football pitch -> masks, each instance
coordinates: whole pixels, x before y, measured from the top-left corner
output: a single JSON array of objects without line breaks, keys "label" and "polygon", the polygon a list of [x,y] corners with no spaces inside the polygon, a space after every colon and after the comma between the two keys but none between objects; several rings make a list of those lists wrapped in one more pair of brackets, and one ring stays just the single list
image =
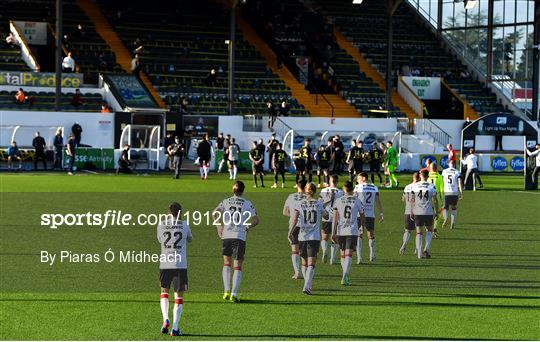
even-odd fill
[{"label": "football pitch", "polygon": [[[214,227],[202,217],[200,224],[191,223],[194,239],[188,248],[189,290],[185,295],[181,326],[185,339],[325,339],[452,339],[539,340],[540,335],[540,192],[523,192],[522,177],[507,175],[482,175],[486,190],[466,192],[460,203],[456,230],[442,229],[432,244],[432,258],[419,260],[413,255],[414,236],[404,256],[398,253],[403,233],[403,207],[400,190],[380,189],[386,221],[376,225],[377,261],[352,266],[350,286],[340,286],[341,266],[317,263],[312,296],[301,294],[303,280],[293,280],[287,233],[288,219],[281,214],[285,197],[294,191],[290,177],[286,189],[270,189],[272,178],[266,177],[266,188],[252,189],[251,175],[243,174],[239,178],[247,183],[245,197],[253,202],[262,222],[248,234],[244,274],[239,293],[240,303],[223,302],[221,242]],[[169,175],[145,175],[80,174],[70,177],[64,174],[42,173],[0,174],[0,340],[171,340],[159,332],[162,320],[159,304],[159,267],[157,263],[120,261],[119,251],[159,253],[155,225],[114,226],[105,228],[90,226],[60,226],[55,230],[41,224],[43,214],[100,212],[115,210],[127,213],[164,213],[170,201],[180,201],[186,211],[210,212],[223,199],[229,196],[232,183],[227,176],[211,174],[209,181],[201,181],[196,175],[187,175],[176,181]],[[67,254],[64,261],[42,262],[42,251]],[[410,174],[398,176],[402,187],[409,182]],[[109,250],[117,256],[109,263],[103,255]],[[98,254],[90,260],[79,260],[81,254]],[[364,239],[364,260],[368,259],[367,239]]]}]

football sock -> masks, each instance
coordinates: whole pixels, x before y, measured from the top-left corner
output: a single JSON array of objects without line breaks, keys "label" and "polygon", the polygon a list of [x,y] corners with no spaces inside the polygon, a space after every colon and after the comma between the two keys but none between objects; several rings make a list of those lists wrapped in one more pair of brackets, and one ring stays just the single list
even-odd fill
[{"label": "football sock", "polygon": [[457,217],[457,210],[452,210],[450,215],[451,219],[451,226],[454,227]]},{"label": "football sock", "polygon": [[317,175],[318,179],[318,184],[321,184],[321,175],[319,174]]},{"label": "football sock", "polygon": [[311,184],[312,180],[312,176],[311,172],[308,176],[308,180]]},{"label": "football sock", "polygon": [[306,277],[307,267],[304,265],[302,265],[301,268],[302,275],[304,279],[308,278]]},{"label": "football sock", "polygon": [[327,255],[328,245],[328,241],[326,240],[322,240],[321,242],[321,246],[323,257],[323,258]]},{"label": "football sock", "polygon": [[299,176],[300,178],[299,174],[296,174],[295,181],[297,185],[299,181]]},{"label": "football sock", "polygon": [[311,265],[307,267],[306,271],[306,275],[304,283],[304,290],[310,290],[312,286],[312,282],[314,275],[314,266],[311,266]]},{"label": "football sock", "polygon": [[410,234],[409,230],[405,230],[404,235],[403,233],[403,238],[402,242],[403,240],[402,247],[400,248],[405,248],[405,247],[408,242],[410,238]]},{"label": "football sock", "polygon": [[201,167],[199,168],[200,174],[201,175],[199,176],[204,177],[203,168]]},{"label": "football sock", "polygon": [[299,252],[295,252],[293,251],[291,255],[291,259],[293,267],[295,274],[298,274],[300,271],[300,259]]},{"label": "football sock", "polygon": [[218,167],[218,173],[221,173],[222,171],[222,169],[224,164],[224,160],[223,158],[220,162],[219,166]]},{"label": "football sock", "polygon": [[422,254],[422,234],[420,233],[416,233],[416,246],[417,254],[418,258],[421,258]]},{"label": "football sock", "polygon": [[337,244],[332,243],[331,246],[330,253],[330,262],[333,263],[335,262],[336,255],[339,248]]},{"label": "football sock", "polygon": [[391,172],[393,173],[390,173],[390,182],[391,186],[392,186],[396,185],[397,187],[397,177],[396,179],[395,173]]},{"label": "football sock", "polygon": [[430,250],[431,243],[432,239],[432,232],[428,231],[426,232],[425,243],[426,243],[425,247],[425,251],[429,252]]},{"label": "football sock", "polygon": [[282,179],[282,182],[284,185],[285,181],[285,175],[283,172],[281,175]]},{"label": "football sock", "polygon": [[169,319],[169,295],[166,293],[161,293],[160,298],[160,303],[163,320],[164,322]]},{"label": "football sock", "polygon": [[357,249],[356,247],[357,253],[357,261],[360,262],[362,258],[361,256],[362,254],[362,238],[360,235],[357,239]]},{"label": "football sock", "polygon": [[354,177],[354,173],[352,172],[350,172],[349,175],[349,179],[352,184]]},{"label": "football sock", "polygon": [[345,256],[345,260],[344,262],[345,266],[344,270],[344,274],[349,275],[352,263],[352,254],[349,254]]},{"label": "football sock", "polygon": [[375,240],[373,239],[369,239],[370,257],[370,259],[372,259],[376,257],[376,249]]},{"label": "football sock", "polygon": [[259,175],[261,182],[261,186],[264,186],[264,178],[262,174]]},{"label": "football sock", "polygon": [[203,174],[206,179],[208,175],[208,169],[205,165],[203,168]]},{"label": "football sock", "polygon": [[443,217],[445,224],[448,218],[448,209],[443,209]]},{"label": "football sock", "polygon": [[256,175],[253,175],[253,180],[256,187],[257,185],[258,184]]},{"label": "football sock", "polygon": [[343,274],[345,274],[345,257],[342,253],[340,260],[340,262],[342,269]]},{"label": "football sock", "polygon": [[233,275],[232,288],[231,294],[232,296],[236,296],[237,295],[241,280],[242,276],[242,272],[240,267],[235,267]]},{"label": "football sock", "polygon": [[380,173],[377,174],[379,179],[379,183],[382,183],[382,177]]},{"label": "football sock", "polygon": [[274,179],[276,185],[278,181],[278,173],[274,173]]},{"label": "football sock", "polygon": [[229,293],[230,291],[230,283],[231,273],[231,269],[230,265],[226,264],[223,267],[222,274],[223,278],[224,290],[225,293]]},{"label": "football sock", "polygon": [[234,169],[230,168],[229,169],[230,178],[234,177],[233,176],[233,170]]},{"label": "football sock", "polygon": [[387,175],[385,175],[385,183],[389,183],[389,176]]},{"label": "football sock", "polygon": [[233,171],[233,178],[236,179],[238,170],[237,166],[234,166]]},{"label": "football sock", "polygon": [[183,298],[181,297],[177,297],[175,293],[175,302],[173,312],[173,322],[172,329],[174,330],[178,330],[178,324],[182,313],[183,303]]}]

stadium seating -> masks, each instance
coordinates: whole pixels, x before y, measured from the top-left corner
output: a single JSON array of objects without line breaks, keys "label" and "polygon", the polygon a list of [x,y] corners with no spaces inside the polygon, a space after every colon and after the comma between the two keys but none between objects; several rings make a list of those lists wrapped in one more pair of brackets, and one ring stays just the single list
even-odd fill
[{"label": "stadium seating", "polygon": [[5,47],[0,44],[0,70],[7,71],[28,71],[29,69],[25,62],[22,60],[21,51],[17,48],[13,48]]},{"label": "stadium seating", "polygon": [[[394,16],[393,53],[393,61],[394,71],[398,71],[402,66],[407,66],[411,69],[418,69],[423,76],[443,76],[451,88],[458,93],[481,115],[496,111],[505,111],[492,93],[484,89],[482,84],[467,76],[462,77],[460,72],[467,69],[450,52],[441,47],[441,43],[437,37],[421,23],[411,8],[404,1],[398,8]],[[365,0],[360,7],[352,5],[351,0],[319,0],[318,2],[324,9],[324,13],[333,18],[336,24],[340,29],[371,62],[382,73],[386,73],[386,50],[387,24],[385,2],[376,0]]]},{"label": "stadium seating", "polygon": [[[15,91],[0,91],[0,110],[20,110],[43,111],[54,111],[55,99],[55,92],[36,92],[28,91],[24,93],[31,99],[32,103],[18,104],[15,101]],[[61,102],[61,109],[64,111],[89,112],[97,112],[101,111],[101,107],[103,100],[100,94],[86,94],[82,95],[84,106],[72,106],[71,101],[73,94],[63,94]]]},{"label": "stadium seating", "polygon": [[[371,109],[386,109],[385,92],[361,71],[359,64],[337,44],[333,35],[332,25],[327,23],[322,19],[317,21],[316,15],[298,0],[282,0],[269,2],[249,2],[245,11],[252,25],[255,26],[268,43],[285,62],[290,55],[307,54],[311,58],[312,69],[321,68],[324,76],[329,78],[332,86],[345,100],[354,105],[357,110],[365,116],[376,116],[370,112]],[[392,107],[390,116],[405,116],[397,107]],[[291,62],[287,66],[294,68]]]},{"label": "stadium seating", "polygon": [[[189,2],[190,6],[183,7],[181,2],[174,2],[174,5],[162,0],[153,6],[132,3],[128,6],[122,6],[123,2],[100,1],[102,11],[116,30],[125,45],[133,51],[141,44],[144,49],[138,53],[143,68],[162,97],[171,108],[176,111],[180,110],[180,102],[184,97],[189,101],[188,112],[195,114],[227,114],[227,76],[228,46],[225,41],[229,39],[228,16],[221,5],[211,2],[202,1],[197,3]],[[265,61],[253,47],[243,40],[241,34],[237,32],[235,98],[237,114],[266,114],[265,102],[270,98],[276,102],[287,100],[291,108],[290,115],[306,116],[310,114],[291,96],[291,92],[281,79],[268,68]],[[217,71],[217,82],[213,85],[204,82],[211,68]],[[120,19],[118,15],[119,8],[121,12]],[[141,28],[141,21],[146,24]]]},{"label": "stadium seating", "polygon": [[[79,68],[79,72],[84,73],[86,83],[91,83],[96,84],[98,72],[103,71],[109,71],[120,72],[122,71],[116,62],[114,54],[100,36],[96,33],[92,23],[84,14],[73,0],[63,0],[64,35],[68,38],[63,40],[66,51],[72,51],[72,54]],[[8,22],[12,20],[45,21],[55,26],[55,0],[22,0],[20,1],[9,1],[0,3],[0,11],[2,14],[2,20],[1,27],[9,27]],[[82,25],[82,30],[78,30],[78,25]],[[15,70],[23,70],[19,68]]]}]

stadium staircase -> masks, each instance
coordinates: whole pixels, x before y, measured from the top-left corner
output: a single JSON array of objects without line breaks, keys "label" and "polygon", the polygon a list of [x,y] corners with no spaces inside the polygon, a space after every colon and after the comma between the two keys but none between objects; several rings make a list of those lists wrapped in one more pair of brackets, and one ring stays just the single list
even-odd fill
[{"label": "stadium staircase", "polygon": [[[124,71],[130,72],[132,57],[129,51],[119,37],[100,10],[96,3],[92,0],[76,0],[77,5],[79,6],[93,23],[97,32],[110,47],[113,52],[115,53],[117,61]],[[140,74],[140,79],[152,96],[153,98],[160,108],[166,108],[166,105],[158,93],[145,73],[141,71]]]},{"label": "stadium staircase", "polygon": [[[336,27],[334,30],[334,34],[338,43],[358,64],[363,72],[377,84],[382,89],[386,92],[386,82],[379,72],[365,59],[351,42],[344,36],[340,30]],[[417,117],[416,113],[412,109],[401,97],[396,90],[392,90],[391,99],[392,103],[400,109],[407,117],[412,119]]]},{"label": "stadium staircase", "polygon": [[310,112],[312,116],[323,117],[332,116],[332,105],[334,109],[334,117],[360,117],[361,115],[357,110],[338,95],[326,94],[324,96],[328,102],[327,103],[321,95],[311,94],[294,76],[286,67],[277,68],[277,58],[274,52],[267,44],[244,19],[241,12],[237,10],[237,26],[242,32],[245,39],[254,47],[258,50],[261,55],[267,62],[270,67],[285,83],[291,90],[293,96]]}]

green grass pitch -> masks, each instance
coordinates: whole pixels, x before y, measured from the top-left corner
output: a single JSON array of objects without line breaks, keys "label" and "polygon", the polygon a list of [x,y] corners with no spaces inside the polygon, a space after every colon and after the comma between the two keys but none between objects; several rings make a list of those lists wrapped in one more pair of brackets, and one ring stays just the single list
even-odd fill
[{"label": "green grass pitch", "polygon": [[[397,254],[403,236],[401,191],[381,189],[381,197],[385,210],[385,222],[376,227],[378,258],[376,262],[352,266],[350,287],[340,286],[341,266],[317,263],[313,297],[301,294],[302,280],[291,280],[290,250],[286,239],[287,219],[280,214],[285,197],[293,191],[291,178],[287,189],[270,189],[271,179],[267,177],[267,189],[253,189],[250,175],[240,175],[247,184],[246,196],[256,205],[262,223],[249,234],[239,305],[222,301],[221,246],[214,228],[204,224],[192,227],[195,240],[189,246],[189,291],[185,296],[181,326],[186,339],[414,339],[540,339],[540,192],[522,192],[522,177],[506,175],[483,176],[487,190],[466,193],[459,210],[457,229],[442,230],[439,238],[433,240],[431,260],[418,260],[413,256],[414,236],[405,255]],[[52,266],[40,262],[40,251],[104,254],[108,249],[158,252],[154,226],[113,227],[102,229],[95,227],[63,227],[52,229],[40,226],[40,214],[114,210],[136,213],[162,213],[171,200],[180,200],[187,210],[211,211],[221,199],[229,195],[231,183],[225,175],[212,175],[205,183],[192,174],[174,182],[169,175],[127,176],[78,174],[72,177],[62,174],[5,174],[0,174],[0,339],[5,340],[84,340],[171,340],[170,336],[160,336],[161,315],[159,305],[158,265],[150,263],[106,263],[56,263]],[[400,184],[406,184],[410,175],[400,175]],[[364,260],[369,249],[364,241]]]}]

